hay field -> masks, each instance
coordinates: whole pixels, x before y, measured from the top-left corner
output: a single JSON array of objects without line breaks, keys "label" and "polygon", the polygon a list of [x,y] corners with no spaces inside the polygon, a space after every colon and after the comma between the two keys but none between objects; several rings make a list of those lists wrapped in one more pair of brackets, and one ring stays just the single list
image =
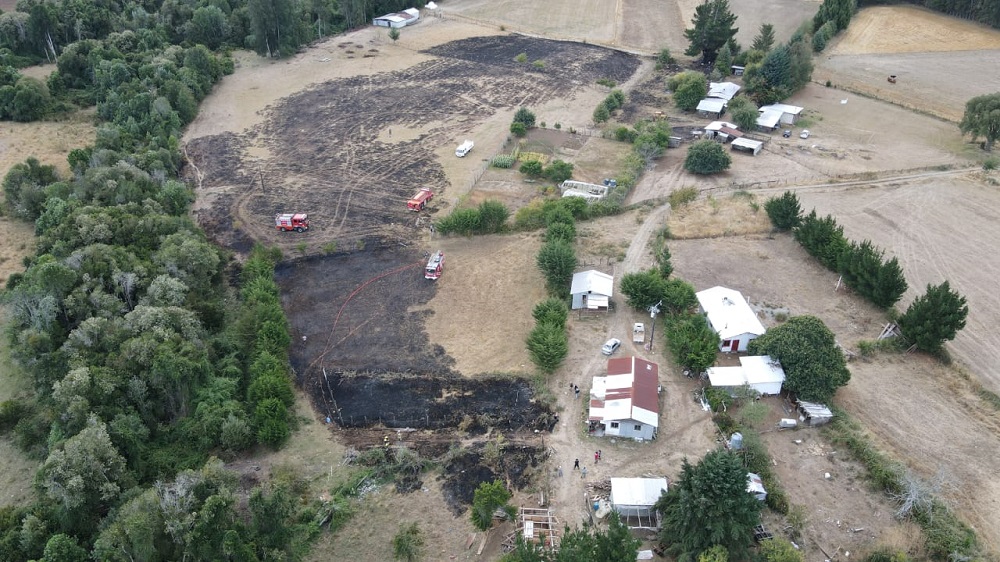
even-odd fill
[{"label": "hay field", "polygon": [[[1000,91],[1000,31],[966,21],[909,6],[866,8],[859,12],[846,32],[817,61],[813,79],[821,83],[829,81],[837,87],[856,92],[955,122],[961,119],[965,103],[971,97]],[[888,84],[887,77],[892,74],[899,76],[896,84]]]}]

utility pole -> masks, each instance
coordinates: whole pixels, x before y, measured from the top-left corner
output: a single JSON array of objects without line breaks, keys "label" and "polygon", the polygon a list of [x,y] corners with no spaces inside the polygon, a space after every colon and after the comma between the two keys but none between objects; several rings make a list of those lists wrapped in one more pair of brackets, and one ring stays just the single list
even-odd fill
[{"label": "utility pole", "polygon": [[655,320],[656,316],[660,311],[660,307],[662,304],[662,299],[658,303],[648,308],[652,320],[650,334],[649,351],[652,351],[653,347],[653,339],[655,335]]}]

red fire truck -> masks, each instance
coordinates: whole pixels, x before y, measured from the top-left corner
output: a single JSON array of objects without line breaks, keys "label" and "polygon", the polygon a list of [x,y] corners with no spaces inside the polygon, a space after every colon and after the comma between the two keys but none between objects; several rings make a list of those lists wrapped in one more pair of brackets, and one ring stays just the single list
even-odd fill
[{"label": "red fire truck", "polygon": [[429,257],[429,259],[425,268],[425,279],[437,280],[443,274],[444,254],[442,251],[437,251]]},{"label": "red fire truck", "polygon": [[407,203],[408,209],[412,211],[422,211],[426,205],[434,196],[433,192],[428,188],[421,188]]},{"label": "red fire truck", "polygon": [[293,230],[300,233],[309,229],[309,222],[307,214],[301,213],[298,214],[286,213],[275,215],[275,223],[276,229],[282,232]]}]

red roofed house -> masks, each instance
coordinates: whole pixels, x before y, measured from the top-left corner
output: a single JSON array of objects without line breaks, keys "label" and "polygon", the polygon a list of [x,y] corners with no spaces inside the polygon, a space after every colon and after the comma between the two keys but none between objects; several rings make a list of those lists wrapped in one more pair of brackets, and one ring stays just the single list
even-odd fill
[{"label": "red roofed house", "polygon": [[607,376],[595,376],[590,394],[589,429],[592,435],[607,435],[642,440],[654,438],[658,429],[659,407],[658,395],[659,385],[657,364],[634,357],[608,359]]}]

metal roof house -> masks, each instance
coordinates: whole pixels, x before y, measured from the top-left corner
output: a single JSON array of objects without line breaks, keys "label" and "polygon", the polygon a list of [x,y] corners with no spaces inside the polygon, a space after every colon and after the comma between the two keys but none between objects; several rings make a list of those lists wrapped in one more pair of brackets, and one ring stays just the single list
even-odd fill
[{"label": "metal roof house", "polygon": [[653,507],[662,494],[668,490],[668,483],[666,478],[615,478],[610,479],[611,484],[610,501],[614,510],[618,512],[623,522],[631,529],[649,529],[656,530],[660,528],[661,516]]},{"label": "metal roof house", "polygon": [[749,305],[740,292],[719,286],[701,291],[696,294],[701,309],[706,316],[711,327],[718,333],[721,340],[720,351],[731,352],[745,352],[750,341],[765,333],[765,329]]},{"label": "metal roof house", "polygon": [[759,127],[772,130],[776,128],[779,124],[784,125],[793,125],[804,108],[785,104],[777,103],[771,105],[759,107],[759,110],[761,114],[757,121]]},{"label": "metal roof house", "polygon": [[588,309],[593,310],[608,309],[610,300],[613,295],[613,276],[594,270],[583,271],[573,274],[571,287],[572,303],[571,310]]},{"label": "metal roof house", "polygon": [[735,83],[729,82],[724,82],[718,83],[710,82],[707,98],[716,98],[728,101],[732,100],[737,94],[741,88],[741,86]]},{"label": "metal roof house", "polygon": [[714,98],[706,98],[701,100],[696,108],[698,115],[704,117],[712,117],[716,118],[721,117],[725,111],[726,105],[726,100]]},{"label": "metal roof house", "polygon": [[654,438],[658,429],[659,413],[659,385],[657,364],[634,357],[608,359],[607,376],[595,376],[590,394],[589,415],[587,421],[591,435],[602,436],[614,436],[639,440],[646,440]]},{"label": "metal roof house", "polygon": [[706,370],[710,383],[714,387],[727,389],[731,393],[746,385],[761,395],[779,395],[785,379],[785,374],[779,362],[768,355],[762,356],[747,356],[739,358],[741,366],[725,367],[711,367]]},{"label": "metal roof house", "polygon": [[415,8],[411,8],[400,12],[389,14],[379,17],[373,19],[373,24],[376,26],[394,28],[399,28],[416,23],[419,19],[419,10]]}]

